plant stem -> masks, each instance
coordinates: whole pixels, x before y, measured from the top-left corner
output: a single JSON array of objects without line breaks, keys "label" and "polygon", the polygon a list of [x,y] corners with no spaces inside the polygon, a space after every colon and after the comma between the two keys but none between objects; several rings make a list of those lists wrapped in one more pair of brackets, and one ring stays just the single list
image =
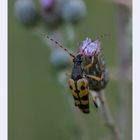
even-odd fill
[{"label": "plant stem", "polygon": [[121,135],[117,127],[114,123],[114,121],[109,108],[108,105],[105,95],[103,90],[101,91],[99,91],[98,94],[99,99],[101,103],[100,107],[101,111],[101,115],[105,123],[105,126],[109,128],[107,129],[110,129],[110,131],[114,140],[122,140]]}]

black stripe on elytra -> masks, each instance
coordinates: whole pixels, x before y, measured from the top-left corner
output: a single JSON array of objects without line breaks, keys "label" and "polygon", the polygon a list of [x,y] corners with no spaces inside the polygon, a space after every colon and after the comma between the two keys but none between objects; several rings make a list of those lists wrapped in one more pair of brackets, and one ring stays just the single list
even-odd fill
[{"label": "black stripe on elytra", "polygon": [[76,89],[76,90],[73,91],[76,92],[78,95],[80,92],[80,91]]},{"label": "black stripe on elytra", "polygon": [[70,84],[69,88],[72,90],[73,90],[73,88]]},{"label": "black stripe on elytra", "polygon": [[78,100],[78,98],[74,96],[73,95],[74,100]]},{"label": "black stripe on elytra", "polygon": [[81,92],[77,89],[77,82],[75,82],[75,86],[76,90],[73,92],[76,92],[78,97],[78,99],[80,103],[80,106],[82,104],[81,101],[79,93]]},{"label": "black stripe on elytra", "polygon": [[80,99],[85,101],[89,99],[88,95],[84,95],[86,96],[80,97],[82,98]]},{"label": "black stripe on elytra", "polygon": [[81,88],[81,90],[84,90],[88,88],[82,85]]}]

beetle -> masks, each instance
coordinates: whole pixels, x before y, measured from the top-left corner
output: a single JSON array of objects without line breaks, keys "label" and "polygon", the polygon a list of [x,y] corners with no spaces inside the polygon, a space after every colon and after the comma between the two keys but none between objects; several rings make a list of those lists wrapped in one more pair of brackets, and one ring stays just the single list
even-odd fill
[{"label": "beetle", "polygon": [[[69,88],[74,99],[75,105],[77,107],[84,113],[88,113],[90,112],[89,107],[89,92],[90,94],[88,78],[93,79],[98,81],[102,80],[102,77],[97,77],[93,75],[89,75],[85,73],[85,69],[89,67],[87,66],[89,65],[83,66],[83,60],[85,56],[83,53],[79,52],[75,55],[71,53],[58,42],[51,38],[47,35],[44,33],[42,35],[53,42],[59,47],[63,49],[63,50],[69,54],[73,61],[73,66],[72,71],[70,75],[70,79],[68,81]],[[97,102],[96,104],[96,99],[93,98],[93,101],[96,107],[98,107]]]}]

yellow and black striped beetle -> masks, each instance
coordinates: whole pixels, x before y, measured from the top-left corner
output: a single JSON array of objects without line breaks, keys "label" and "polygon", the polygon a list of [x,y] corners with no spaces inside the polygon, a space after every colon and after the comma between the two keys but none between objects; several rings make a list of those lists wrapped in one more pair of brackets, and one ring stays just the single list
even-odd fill
[{"label": "yellow and black striped beetle", "polygon": [[82,55],[80,54],[79,54],[75,56],[73,60],[74,64],[72,70],[71,77],[68,81],[69,87],[73,96],[73,97],[75,101],[75,106],[78,106],[80,110],[84,113],[89,113],[89,94],[88,79],[87,81],[86,76],[83,70],[82,65],[81,65],[83,61],[82,59]]},{"label": "yellow and black striped beetle", "polygon": [[[75,105],[76,106],[84,113],[88,113],[90,112],[89,107],[89,92],[90,94],[88,78],[90,78],[99,81],[103,79],[99,77],[98,77],[91,75],[87,75],[85,72],[85,70],[89,64],[87,66],[83,66],[83,58],[86,56],[80,52],[77,53],[77,55],[75,55],[71,53],[58,42],[51,38],[47,35],[44,32],[42,35],[52,41],[59,47],[61,48],[68,53],[73,60],[74,65],[73,66],[72,71],[70,75],[71,78],[68,81],[69,88],[71,92],[74,99]],[[95,100],[93,98],[93,101],[96,107],[98,107]]]}]

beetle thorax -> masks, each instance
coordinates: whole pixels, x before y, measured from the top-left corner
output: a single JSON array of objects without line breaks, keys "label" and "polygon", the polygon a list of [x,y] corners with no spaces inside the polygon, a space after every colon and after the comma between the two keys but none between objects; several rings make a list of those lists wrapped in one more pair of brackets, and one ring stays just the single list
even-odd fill
[{"label": "beetle thorax", "polygon": [[73,61],[74,62],[74,66],[73,66],[71,78],[75,81],[76,81],[82,78],[83,76],[83,70],[81,64],[82,66],[82,60],[83,62],[82,58],[82,54],[81,56],[80,54],[76,56]]}]

